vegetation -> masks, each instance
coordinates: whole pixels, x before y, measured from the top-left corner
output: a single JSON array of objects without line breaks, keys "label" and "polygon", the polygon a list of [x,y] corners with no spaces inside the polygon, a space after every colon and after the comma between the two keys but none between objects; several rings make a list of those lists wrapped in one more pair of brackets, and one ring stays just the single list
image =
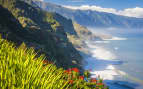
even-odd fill
[{"label": "vegetation", "polygon": [[[0,39],[0,89],[108,89],[108,87],[104,84],[102,79],[99,78],[95,79],[90,78],[90,74],[89,71],[82,72],[81,61],[81,57],[74,47],[73,47],[72,43],[68,42],[72,39],[68,39],[67,36],[71,36],[73,39],[78,39],[78,35],[73,26],[72,21],[65,18],[55,13],[46,12],[42,10],[34,4],[32,4],[32,0],[0,0],[0,33],[2,36]],[[21,45],[19,44],[24,43]]]},{"label": "vegetation", "polygon": [[[0,34],[1,32],[3,38],[7,38],[9,40],[13,42],[15,42],[16,45],[20,45],[23,41],[27,46],[28,47],[32,47],[40,54],[45,54],[48,60],[51,61],[55,61],[55,63],[58,67],[62,67],[66,69],[66,68],[71,67],[76,67],[82,69],[81,64],[82,58],[77,50],[73,47],[72,43],[70,43],[67,37],[65,30],[65,28],[61,26],[62,21],[59,22],[58,18],[55,18],[55,16],[59,17],[61,16],[57,14],[44,11],[34,4],[33,4],[32,0],[0,0],[0,14],[1,12],[0,19]],[[63,17],[63,21],[67,19]],[[74,62],[72,61],[76,61],[76,63]],[[24,2],[27,1],[28,3]]]},{"label": "vegetation", "polygon": [[56,32],[56,30],[59,26],[60,27],[59,21],[58,23],[54,18],[54,13],[45,12],[45,20],[44,18],[45,22],[47,22],[51,25],[52,29]]},{"label": "vegetation", "polygon": [[84,72],[84,75],[81,76],[79,71],[77,68],[73,68],[66,70],[61,69],[63,68],[58,68],[51,62],[47,61],[43,55],[37,57],[37,54],[35,53],[33,48],[26,48],[25,44],[23,44],[19,47],[16,48],[14,44],[5,40],[1,38],[0,39],[0,89],[108,89],[108,87],[103,83],[102,79],[93,79],[89,78],[90,76],[89,70]]},{"label": "vegetation", "polygon": [[69,40],[74,46],[75,48],[83,54],[85,55],[86,53],[88,56],[89,52],[87,49],[87,46],[86,41],[89,41],[94,40],[92,41],[97,40],[95,41],[99,40],[103,40],[102,39],[99,35],[95,34],[97,35],[94,34],[85,27],[81,25],[76,23],[77,22],[73,22],[73,26],[75,30],[75,32],[78,34],[76,35],[67,34],[67,36]]},{"label": "vegetation", "polygon": [[[70,44],[71,40],[77,39],[77,44],[80,37],[81,39],[80,34],[84,33],[75,30],[71,20],[66,19],[63,17],[55,13],[46,12],[42,10],[31,1],[33,0],[0,0],[0,33],[2,36],[0,39],[0,89],[109,89],[103,82],[101,78],[94,79],[90,78],[90,74],[89,71],[82,72],[81,59],[82,59],[80,55],[73,46],[74,42]],[[72,39],[68,39],[70,35]]]}]

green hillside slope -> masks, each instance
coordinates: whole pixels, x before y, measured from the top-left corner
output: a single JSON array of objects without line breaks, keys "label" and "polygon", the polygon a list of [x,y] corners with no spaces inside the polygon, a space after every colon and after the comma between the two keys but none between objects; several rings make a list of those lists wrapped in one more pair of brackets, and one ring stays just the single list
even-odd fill
[{"label": "green hillside slope", "polygon": [[[48,60],[54,61],[57,65],[57,66],[61,66],[65,68],[72,67],[76,67],[81,68],[81,59],[82,59],[80,55],[69,41],[68,41],[66,33],[63,26],[61,26],[60,22],[59,22],[54,18],[55,14],[56,13],[50,13],[42,10],[38,7],[31,5],[20,0],[0,0],[1,9],[0,22],[1,23],[0,27],[0,31],[3,35],[3,37],[15,42],[18,45],[22,43],[23,42],[29,47],[34,47],[40,53],[44,53],[47,57]],[[57,13],[56,16],[58,15]]]}]

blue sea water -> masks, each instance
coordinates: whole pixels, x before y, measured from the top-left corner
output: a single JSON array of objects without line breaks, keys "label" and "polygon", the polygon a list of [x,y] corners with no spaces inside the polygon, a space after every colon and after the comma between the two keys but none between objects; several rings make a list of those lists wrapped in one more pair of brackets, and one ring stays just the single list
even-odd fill
[{"label": "blue sea water", "polygon": [[[123,63],[118,65],[114,65],[114,66],[116,69],[121,71],[124,72],[125,75],[120,75],[123,77],[116,78],[115,82],[116,81],[121,81],[123,82],[119,82],[119,86],[120,84],[124,86],[125,83],[126,88],[116,88],[117,89],[143,89],[143,28],[142,30],[140,29],[119,29],[115,28],[113,29],[94,29],[95,32],[107,34],[112,36],[115,37],[121,38],[122,39],[107,40],[105,40],[109,42],[103,43],[98,44],[101,46],[112,53],[112,54],[116,56],[116,59],[114,60],[119,60],[123,62]],[[129,86],[131,86],[132,87],[128,87],[127,81],[128,83],[129,81]],[[116,87],[112,87],[112,89],[116,89],[114,88]]]},{"label": "blue sea water", "polygon": [[111,43],[109,45],[113,47],[117,47],[119,49],[114,51],[118,59],[122,60],[124,63],[122,65],[118,66],[117,67],[122,70],[128,73],[132,76],[136,77],[142,80],[143,80],[143,46],[142,48],[143,44],[143,35],[142,37],[137,37],[139,36],[135,37],[127,37],[126,36],[127,40],[117,41],[111,41]]},{"label": "blue sea water", "polygon": [[128,32],[120,34],[121,37],[127,38],[127,40],[114,40],[110,42],[109,47],[111,48],[116,47],[119,49],[117,50],[114,51],[118,59],[119,58],[121,60],[125,62],[125,63],[119,66],[116,66],[120,69],[124,71],[130,75],[139,79],[143,81],[143,35],[142,31],[139,33],[126,33]]},{"label": "blue sea water", "polygon": [[[126,40],[111,40],[109,44],[106,44],[106,48],[110,49],[112,52],[113,53],[116,55],[117,59],[123,61],[123,64],[121,65],[116,65],[115,67],[120,70],[126,73],[126,76],[122,77],[123,79],[123,80],[131,82],[129,81],[131,81],[140,85],[143,85],[143,30],[139,30],[131,29],[133,30],[128,29],[127,31],[123,31],[126,29],[117,29],[119,30],[109,32],[109,31],[107,32],[114,36],[120,37],[122,38],[126,38]],[[143,89],[143,87],[139,88],[142,89]]]}]

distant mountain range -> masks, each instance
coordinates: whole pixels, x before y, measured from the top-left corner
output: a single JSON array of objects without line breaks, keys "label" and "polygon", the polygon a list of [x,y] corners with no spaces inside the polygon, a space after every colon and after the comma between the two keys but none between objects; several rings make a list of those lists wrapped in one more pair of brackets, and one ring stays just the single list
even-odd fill
[{"label": "distant mountain range", "polygon": [[124,16],[117,15],[110,13],[101,12],[89,10],[75,10],[63,7],[63,6],[58,5],[50,3],[44,2],[36,1],[34,2],[42,8],[46,10],[51,12],[55,12],[65,17],[73,20],[82,25],[90,27],[111,27],[128,28],[136,28],[138,29],[143,28],[143,19],[141,18],[128,17]]}]

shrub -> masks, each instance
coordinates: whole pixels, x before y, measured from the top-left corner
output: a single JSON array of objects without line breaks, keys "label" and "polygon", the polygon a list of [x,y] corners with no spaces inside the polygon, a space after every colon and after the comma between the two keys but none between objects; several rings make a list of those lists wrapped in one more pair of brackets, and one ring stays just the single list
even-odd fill
[{"label": "shrub", "polygon": [[36,54],[32,48],[28,49],[27,49],[23,43],[20,47],[16,48],[15,47],[12,43],[5,41],[7,40],[0,39],[0,89],[52,89],[50,88],[54,89],[63,87],[65,84],[64,76],[62,76],[63,72],[63,70],[62,68],[58,69],[53,64],[49,64],[45,66],[47,67],[43,66],[43,64],[44,57],[42,54],[41,56],[36,58]]},{"label": "shrub", "polygon": [[[35,53],[33,48],[29,48],[29,50],[23,43],[20,47],[16,48],[13,43],[7,41],[1,38],[0,39],[0,89],[108,89],[102,81],[97,80],[97,82],[91,81],[91,79],[85,75],[83,76],[81,76],[79,70],[76,68],[71,68],[67,70],[63,70],[62,68],[58,68],[51,62],[47,61],[43,55],[37,57],[36,53]],[[84,73],[87,74],[89,73]]]}]

